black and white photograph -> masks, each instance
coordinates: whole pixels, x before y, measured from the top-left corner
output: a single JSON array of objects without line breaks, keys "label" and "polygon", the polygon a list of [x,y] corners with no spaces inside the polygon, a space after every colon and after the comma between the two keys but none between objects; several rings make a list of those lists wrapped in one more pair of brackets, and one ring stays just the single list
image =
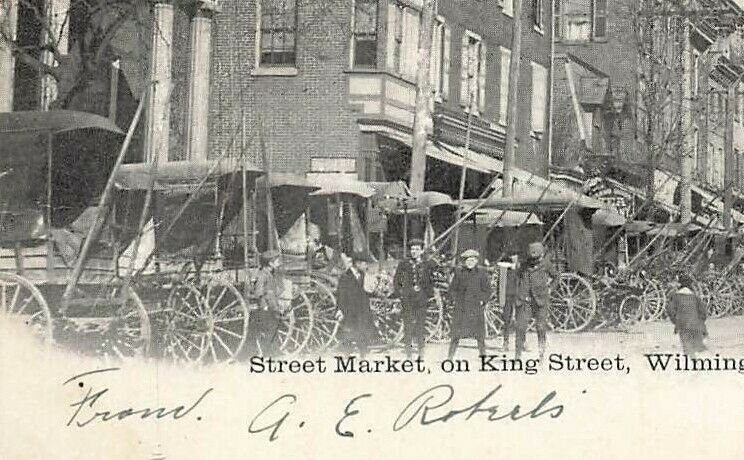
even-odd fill
[{"label": "black and white photograph", "polygon": [[463,459],[744,459],[739,427],[744,421],[744,0],[0,0],[0,459],[162,460],[235,459]]}]

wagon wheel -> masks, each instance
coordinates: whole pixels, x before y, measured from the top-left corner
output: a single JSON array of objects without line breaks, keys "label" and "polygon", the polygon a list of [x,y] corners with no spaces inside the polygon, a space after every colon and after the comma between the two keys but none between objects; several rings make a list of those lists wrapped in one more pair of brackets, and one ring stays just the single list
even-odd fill
[{"label": "wagon wheel", "polygon": [[498,296],[494,294],[485,306],[485,310],[486,338],[497,337],[502,334],[504,325],[503,320],[503,309],[498,300]]},{"label": "wagon wheel", "polygon": [[443,321],[444,303],[445,301],[442,292],[439,288],[435,288],[433,297],[428,301],[427,306],[425,325],[426,331],[426,342],[430,342],[435,335],[439,333],[440,325]]},{"label": "wagon wheel", "polygon": [[728,314],[733,309],[734,295],[734,290],[730,280],[726,279],[720,280],[713,278],[709,278],[700,284],[700,289],[703,301],[707,304],[708,317],[713,318],[720,318]]},{"label": "wagon wheel", "polygon": [[732,281],[732,285],[734,289],[734,294],[733,303],[731,311],[731,315],[741,315],[744,310],[744,281],[740,276],[733,275]]},{"label": "wagon wheel", "polygon": [[215,278],[209,280],[203,290],[203,301],[206,309],[209,314],[208,325],[211,332],[206,359],[213,362],[233,361],[238,358],[245,344],[248,333],[249,319],[250,315],[247,303],[237,288],[231,283]]},{"label": "wagon wheel", "polygon": [[147,356],[150,350],[151,342],[151,327],[149,315],[141,299],[132,287],[128,288],[126,293],[122,293],[122,288],[118,286],[112,286],[109,291],[104,293],[104,298],[115,306],[111,320],[107,325],[103,334],[103,339],[99,350],[104,354],[112,353],[121,358],[137,356]]},{"label": "wagon wheel", "polygon": [[10,273],[0,273],[0,314],[18,318],[23,320],[24,324],[31,327],[35,335],[48,345],[53,342],[53,326],[50,308],[38,288],[21,276]]},{"label": "wagon wheel", "polygon": [[287,313],[283,316],[279,326],[278,333],[280,344],[280,350],[287,356],[295,356],[305,349],[309,341],[313,331],[314,323],[314,311],[312,302],[305,292],[300,291],[296,297],[291,301],[291,306]]},{"label": "wagon wheel", "polygon": [[590,283],[581,276],[571,273],[562,273],[557,281],[556,286],[551,291],[551,302],[550,317],[553,328],[558,331],[569,332],[578,332],[586,328],[594,318],[596,311],[596,295]]},{"label": "wagon wheel", "polygon": [[313,325],[307,346],[308,350],[312,352],[321,352],[335,345],[337,341],[337,336],[340,325],[340,321],[337,315],[338,309],[335,296],[331,288],[317,279],[310,279],[310,285],[305,292],[313,307]]},{"label": "wagon wheel", "polygon": [[655,281],[648,280],[644,282],[643,294],[640,296],[641,302],[641,306],[640,315],[638,320],[644,322],[655,321],[660,320],[665,311],[667,298],[666,293],[662,287]]},{"label": "wagon wheel", "polygon": [[629,326],[638,322],[643,308],[643,301],[641,297],[636,295],[631,294],[625,297],[624,297],[619,306],[618,311],[618,316],[622,325]]},{"label": "wagon wheel", "polygon": [[403,329],[404,325],[402,320],[401,311],[401,303],[399,299],[373,297],[371,299],[370,306],[374,315],[374,323],[380,337],[388,346],[393,346],[401,341],[404,333]]},{"label": "wagon wheel", "polygon": [[163,356],[177,362],[197,362],[202,360],[209,350],[209,345],[212,338],[211,315],[203,300],[202,295],[196,287],[189,283],[179,283],[173,285],[169,292],[161,315],[158,315],[158,322],[162,332],[160,338]]}]

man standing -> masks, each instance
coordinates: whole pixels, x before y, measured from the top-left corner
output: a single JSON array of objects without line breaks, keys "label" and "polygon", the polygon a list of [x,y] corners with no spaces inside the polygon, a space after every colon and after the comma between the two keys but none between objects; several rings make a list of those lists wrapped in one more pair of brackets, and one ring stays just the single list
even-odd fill
[{"label": "man standing", "polygon": [[486,269],[478,266],[479,258],[479,253],[472,248],[463,252],[460,257],[464,262],[464,267],[457,269],[450,285],[450,290],[455,306],[452,317],[451,340],[449,349],[448,358],[452,360],[461,338],[476,337],[478,349],[481,356],[486,355],[485,338],[485,322],[484,311],[485,305],[491,295],[491,286],[489,273]]},{"label": "man standing", "polygon": [[278,333],[284,311],[280,298],[283,287],[283,278],[278,271],[280,263],[280,252],[275,250],[270,250],[260,254],[260,267],[254,285],[254,294],[258,303],[258,309],[254,314],[258,342],[263,356],[273,356],[277,351],[279,347]]},{"label": "man standing", "polygon": [[410,259],[401,261],[396,270],[394,277],[394,285],[395,293],[402,301],[402,315],[404,323],[404,344],[406,355],[410,357],[415,340],[419,357],[422,357],[425,345],[426,333],[425,325],[426,319],[427,303],[433,295],[433,268],[431,263],[423,258],[424,248],[424,242],[418,238],[410,241]]},{"label": "man standing", "polygon": [[356,349],[362,358],[366,355],[370,345],[374,342],[377,335],[374,323],[374,317],[371,311],[369,294],[365,289],[365,282],[366,270],[371,259],[367,253],[359,253],[353,255],[353,261],[339,278],[336,295],[337,303],[342,319],[340,324],[342,341],[349,351]]},{"label": "man standing", "polygon": [[550,284],[557,276],[555,270],[546,258],[543,243],[535,242],[528,246],[526,263],[521,265],[519,271],[519,304],[517,308],[517,320],[515,356],[518,360],[523,352],[527,328],[530,318],[535,317],[540,357],[544,356],[546,345],[546,338],[547,320],[550,304]]}]

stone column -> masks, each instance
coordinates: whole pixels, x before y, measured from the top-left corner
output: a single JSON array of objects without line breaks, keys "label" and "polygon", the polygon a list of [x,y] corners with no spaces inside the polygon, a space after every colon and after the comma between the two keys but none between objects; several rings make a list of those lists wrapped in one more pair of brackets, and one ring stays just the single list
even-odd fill
[{"label": "stone column", "polygon": [[174,16],[174,6],[170,2],[156,1],[153,6],[153,26],[151,38],[151,54],[149,72],[149,88],[145,135],[145,161],[152,162],[157,158],[159,162],[167,162],[169,149],[170,107],[170,98],[172,74],[171,68]]},{"label": "stone column", "polygon": [[191,51],[190,62],[186,142],[187,158],[190,161],[202,162],[207,160],[208,154],[208,128],[210,85],[211,41],[212,18],[215,11],[213,3],[209,2],[197,1],[192,7],[190,37]]},{"label": "stone column", "polygon": [[[69,20],[70,0],[46,0],[45,10],[50,22],[50,32],[42,32],[42,45],[50,44],[57,50],[60,55],[64,55],[68,54],[69,48]],[[41,83],[40,106],[41,110],[49,110],[53,102],[57,100],[58,96],[58,89],[56,80],[50,75],[46,74],[41,74]],[[41,56],[41,61],[48,66],[53,67],[59,64],[56,60],[54,54],[50,51],[42,51]]]},{"label": "stone column", "polygon": [[14,80],[15,64],[12,52],[11,42],[15,40],[16,36],[18,7],[17,0],[0,0],[0,112],[9,112],[13,110],[13,100]]}]

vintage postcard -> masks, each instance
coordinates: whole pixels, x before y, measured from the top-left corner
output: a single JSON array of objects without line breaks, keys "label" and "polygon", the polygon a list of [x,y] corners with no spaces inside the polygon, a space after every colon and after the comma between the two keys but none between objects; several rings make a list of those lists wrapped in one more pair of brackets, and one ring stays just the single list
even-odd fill
[{"label": "vintage postcard", "polygon": [[17,460],[334,459],[744,459],[744,266],[744,1],[729,0],[0,0],[0,458]]}]

